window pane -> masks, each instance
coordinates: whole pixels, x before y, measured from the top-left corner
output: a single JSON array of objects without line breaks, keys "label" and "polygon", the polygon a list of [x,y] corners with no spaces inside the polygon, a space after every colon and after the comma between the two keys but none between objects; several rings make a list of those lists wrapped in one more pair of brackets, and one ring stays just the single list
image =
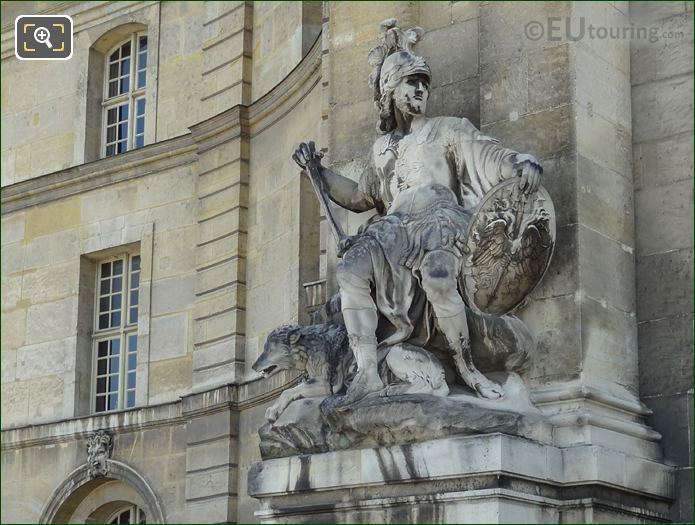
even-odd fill
[{"label": "window pane", "polygon": [[137,255],[132,257],[131,262],[131,267],[132,271],[136,271],[140,269],[140,257],[141,256]]},{"label": "window pane", "polygon": [[130,293],[130,304],[134,306],[134,305],[138,305],[139,295],[139,291],[137,290],[132,290]]},{"label": "window pane", "polygon": [[121,48],[121,55],[122,57],[126,57],[130,56],[131,48],[131,43],[129,42],[125,42]]},{"label": "window pane", "polygon": [[111,143],[116,141],[116,126],[111,126],[107,128],[107,143]]},{"label": "window pane", "polygon": [[140,36],[139,39],[139,51],[143,51],[147,49],[147,36]]},{"label": "window pane", "polygon": [[143,52],[138,55],[138,70],[143,72],[146,68],[147,64],[147,53]]},{"label": "window pane", "polygon": [[110,282],[107,278],[106,280],[102,280],[100,284],[100,295],[104,295],[109,293],[110,291]]},{"label": "window pane", "polygon": [[101,265],[101,278],[110,276],[111,268],[111,264],[110,262],[106,262]]},{"label": "window pane", "polygon": [[99,313],[104,312],[109,310],[109,298],[107,297],[103,297],[100,299],[99,306]]},{"label": "window pane", "polygon": [[139,276],[140,274],[141,273],[137,272],[132,274],[131,279],[131,289],[137,289],[139,286]]},{"label": "window pane", "polygon": [[136,121],[136,135],[142,135],[144,132],[144,118],[138,118]]},{"label": "window pane", "polygon": [[[106,359],[99,359],[97,362],[97,375],[105,375],[107,372],[107,363]],[[104,388],[105,386],[105,378],[104,380]]]},{"label": "window pane", "polygon": [[120,56],[119,51],[120,53],[120,49],[121,48],[117,49],[111,54],[110,59],[111,62],[119,60]]},{"label": "window pane", "polygon": [[144,137],[141,135],[139,135],[135,137],[135,143],[134,148],[139,148],[144,146]]},{"label": "window pane", "polygon": [[108,341],[100,341],[98,344],[98,356],[101,357],[105,357],[107,356],[108,348]]},{"label": "window pane", "polygon": [[127,121],[128,119],[128,106],[129,105],[126,104],[119,106],[118,111],[119,109],[119,121]]},{"label": "window pane", "polygon": [[138,98],[136,102],[136,108],[137,110],[135,115],[140,116],[144,115],[145,111],[145,106],[146,102],[145,98]]},{"label": "window pane", "polygon": [[107,378],[103,377],[97,379],[97,386],[96,384],[97,389],[97,393],[105,393],[106,391],[106,379]]},{"label": "window pane", "polygon": [[117,373],[119,370],[119,362],[120,358],[118,357],[111,357],[109,361],[109,369],[110,373]]},{"label": "window pane", "polygon": [[117,153],[122,153],[126,151],[127,151],[127,146],[126,141],[122,141],[117,143]]},{"label": "window pane", "polygon": [[111,310],[119,310],[121,307],[121,302],[122,298],[121,294],[119,294],[111,297]]},{"label": "window pane", "polygon": [[109,392],[117,392],[118,390],[118,376],[116,375],[111,375],[113,376],[109,376]]},{"label": "window pane", "polygon": [[117,95],[118,93],[118,81],[114,80],[109,82],[108,91],[108,98],[113,97]]},{"label": "window pane", "polygon": [[113,327],[120,326],[121,322],[121,313],[119,312],[115,312],[111,314],[111,326]]},{"label": "window pane", "polygon": [[133,353],[137,352],[137,335],[129,335],[128,338],[128,352]]},{"label": "window pane", "polygon": [[137,88],[141,88],[145,87],[146,83],[146,71],[144,70],[139,72],[138,71],[137,82]]},{"label": "window pane", "polygon": [[100,329],[104,329],[109,327],[109,318],[108,314],[104,314],[99,316],[99,321],[98,328]]},{"label": "window pane", "polygon": [[123,122],[125,123],[121,123],[118,127],[118,136],[119,140],[126,139],[128,135],[128,126],[127,122]]},{"label": "window pane", "polygon": [[105,403],[106,399],[105,396],[98,396],[96,400],[96,410],[97,412],[101,412],[105,410]]},{"label": "window pane", "polygon": [[115,124],[117,121],[117,110],[116,108],[112,108],[107,111],[107,114],[108,124]]},{"label": "window pane", "polygon": [[112,394],[108,396],[108,410],[116,410],[118,407],[118,395],[116,394]]},{"label": "window pane", "polygon": [[117,277],[112,280],[112,286],[113,292],[120,292],[122,288],[122,279],[121,277]]},{"label": "window pane", "polygon": [[120,92],[121,94],[126,93],[129,91],[129,77],[125,77],[120,80]]},{"label": "window pane", "polygon": [[[128,355],[128,370],[135,370],[137,365],[137,355],[136,353],[132,353]],[[134,384],[132,385],[129,384],[128,388],[130,388],[134,387]]]},{"label": "window pane", "polygon": [[113,145],[109,145],[111,146],[107,146],[106,151],[106,156],[113,156],[115,153],[115,146]]},{"label": "window pane", "polygon": [[130,59],[124,59],[120,64],[120,76],[129,76],[130,72]]},{"label": "window pane", "polygon": [[118,76],[119,66],[118,68],[118,63],[111,63],[109,67],[109,79],[113,79]]},{"label": "window pane", "polygon": [[111,354],[114,355],[118,355],[120,352],[120,340],[118,339],[114,339],[110,341],[111,345]]},{"label": "window pane", "polygon": [[129,321],[128,319],[129,324],[132,324],[137,323],[138,311],[137,307],[135,307],[130,309],[129,316]]},{"label": "window pane", "polygon": [[126,408],[130,408],[135,406],[135,391],[128,391],[127,394],[127,403]]}]

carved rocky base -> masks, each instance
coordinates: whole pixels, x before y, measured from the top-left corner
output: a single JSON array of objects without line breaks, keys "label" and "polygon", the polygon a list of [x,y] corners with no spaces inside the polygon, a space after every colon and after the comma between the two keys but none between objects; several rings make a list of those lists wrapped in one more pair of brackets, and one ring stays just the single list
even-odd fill
[{"label": "carved rocky base", "polygon": [[248,489],[250,495],[260,500],[261,506],[256,515],[262,523],[616,523],[646,523],[665,522],[673,482],[671,469],[663,464],[602,447],[590,445],[562,448],[500,433],[483,435],[451,437],[414,444],[356,450],[348,450],[267,460],[254,464],[249,472]]},{"label": "carved rocky base", "polygon": [[551,442],[551,429],[538,409],[531,404],[528,391],[521,378],[516,373],[493,373],[488,376],[502,385],[506,394],[502,400],[488,400],[479,398],[463,387],[454,386],[450,395],[446,397],[420,394],[388,397],[370,396],[344,409],[334,409],[320,397],[292,402],[275,423],[264,425],[260,430],[262,458],[271,458],[336,450],[414,443],[448,436],[498,432],[527,438],[540,442]]}]

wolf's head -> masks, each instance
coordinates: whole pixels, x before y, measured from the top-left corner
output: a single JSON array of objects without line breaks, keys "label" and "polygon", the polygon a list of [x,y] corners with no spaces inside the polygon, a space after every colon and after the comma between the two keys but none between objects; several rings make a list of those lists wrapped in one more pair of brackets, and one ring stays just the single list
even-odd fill
[{"label": "wolf's head", "polygon": [[277,328],[270,333],[265,343],[263,352],[258,358],[252,366],[253,370],[260,373],[264,377],[268,377],[281,370],[293,369],[301,367],[302,358],[305,354],[303,348],[298,348],[297,345],[302,337],[302,327],[295,325],[289,325]]}]

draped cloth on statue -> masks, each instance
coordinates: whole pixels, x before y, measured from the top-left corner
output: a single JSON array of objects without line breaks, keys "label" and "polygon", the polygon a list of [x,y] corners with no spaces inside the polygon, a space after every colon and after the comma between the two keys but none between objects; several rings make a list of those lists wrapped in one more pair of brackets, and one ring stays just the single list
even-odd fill
[{"label": "draped cloth on statue", "polygon": [[[471,213],[485,193],[501,181],[513,176],[517,153],[499,145],[498,141],[482,134],[468,120],[449,117],[429,118],[409,135],[396,140],[391,133],[376,140],[369,168],[365,171],[359,183],[362,190],[378,209],[385,210],[386,214],[375,218],[361,229],[359,238],[344,256],[344,262],[368,252],[374,274],[373,293],[378,311],[389,321],[390,326],[380,323],[379,346],[383,347],[406,341],[422,346],[430,340],[433,332],[433,315],[421,286],[420,269],[425,254],[435,250],[443,250],[453,254],[461,261]],[[424,169],[423,160],[449,166],[452,187],[431,183],[419,184],[419,173]],[[410,192],[406,205],[399,203],[398,194],[403,191]],[[353,265],[345,264],[350,271]]]}]

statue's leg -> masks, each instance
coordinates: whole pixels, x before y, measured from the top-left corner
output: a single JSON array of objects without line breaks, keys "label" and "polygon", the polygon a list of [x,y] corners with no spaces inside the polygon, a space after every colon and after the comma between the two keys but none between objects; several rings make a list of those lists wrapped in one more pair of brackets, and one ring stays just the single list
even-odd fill
[{"label": "statue's leg", "polygon": [[503,395],[503,390],[499,385],[485,377],[474,365],[472,357],[470,339],[464,303],[457,289],[457,276],[458,264],[456,258],[452,253],[440,249],[426,254],[420,269],[422,278],[422,285],[428,300],[433,307],[439,328],[447,339],[458,373],[467,385],[476,391],[481,398],[496,399]]},{"label": "statue's leg", "polygon": [[341,295],[341,308],[348,335],[350,346],[357,364],[357,372],[347,391],[343,404],[355,402],[368,394],[383,389],[383,383],[379,376],[378,369],[376,331],[378,318],[377,310],[371,295],[371,285],[374,273],[368,247],[357,245],[349,250],[338,265],[336,275]]}]

